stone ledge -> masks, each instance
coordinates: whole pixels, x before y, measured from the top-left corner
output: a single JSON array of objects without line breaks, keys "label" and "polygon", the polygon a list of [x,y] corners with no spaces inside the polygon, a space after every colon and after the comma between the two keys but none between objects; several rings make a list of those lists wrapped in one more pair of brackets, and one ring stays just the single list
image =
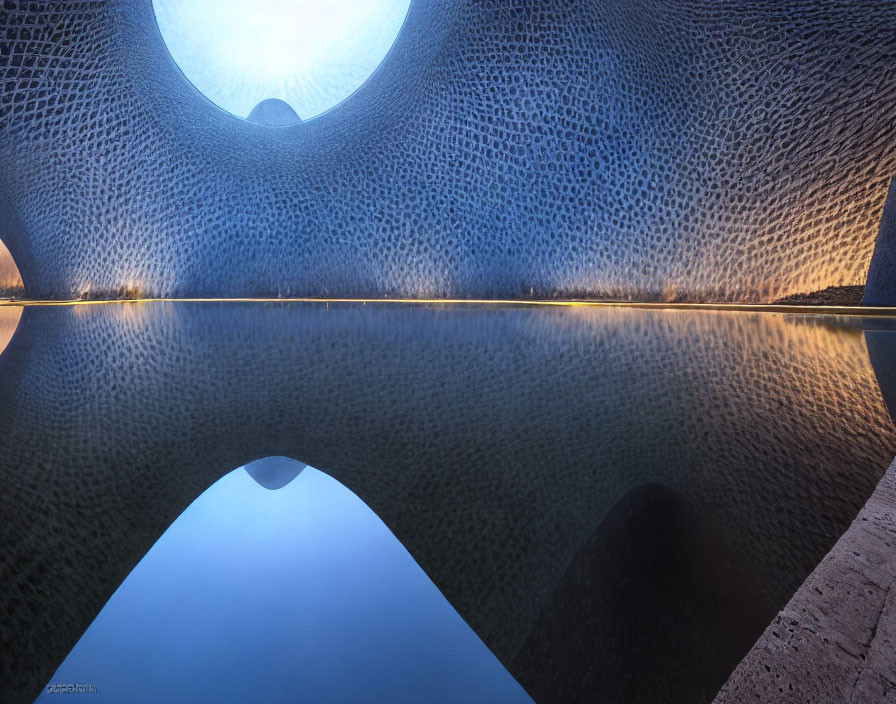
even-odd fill
[{"label": "stone ledge", "polygon": [[895,459],[874,492],[851,526],[769,626],[717,695],[715,704],[731,704],[747,702],[835,704],[896,702],[896,561],[896,463]]}]

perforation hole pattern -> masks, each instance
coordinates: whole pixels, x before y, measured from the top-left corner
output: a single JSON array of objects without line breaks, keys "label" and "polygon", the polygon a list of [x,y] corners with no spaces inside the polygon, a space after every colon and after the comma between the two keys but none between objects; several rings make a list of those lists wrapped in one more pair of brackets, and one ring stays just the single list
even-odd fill
[{"label": "perforation hole pattern", "polygon": [[366,85],[338,108],[305,124],[276,129],[244,123],[211,105],[178,73],[157,31],[149,0],[2,1],[0,27],[0,227],[31,295],[46,297],[134,291],[143,295],[558,296],[764,301],[795,293],[864,282],[889,180],[896,169],[896,4],[891,0],[818,2],[635,0],[416,0],[394,49]]}]

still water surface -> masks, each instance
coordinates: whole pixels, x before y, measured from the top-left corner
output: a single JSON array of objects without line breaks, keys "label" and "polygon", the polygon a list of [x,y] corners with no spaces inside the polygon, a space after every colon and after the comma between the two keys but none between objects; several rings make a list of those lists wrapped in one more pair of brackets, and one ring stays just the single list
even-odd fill
[{"label": "still water surface", "polygon": [[[581,308],[213,303],[153,303],[68,307],[0,308],[0,340],[11,337],[0,359],[0,475],[2,479],[2,681],[3,701],[56,701],[47,683],[95,684],[97,693],[64,696],[83,701],[365,701],[708,702],[765,627],[849,524],[896,452],[896,437],[885,400],[892,397],[895,334],[887,320],[731,312]],[[266,475],[252,462],[273,456],[311,465],[292,476]]]},{"label": "still water surface", "polygon": [[[119,588],[52,678],[54,682],[103,682],[99,700],[137,702],[224,701],[393,702],[532,702],[525,692],[450,605],[389,530],[363,502],[330,476],[286,458],[267,458],[261,469],[241,468],[226,475],[203,493],[165,532]],[[265,478],[297,466],[292,478],[268,483]],[[39,701],[55,701],[47,693]]]}]

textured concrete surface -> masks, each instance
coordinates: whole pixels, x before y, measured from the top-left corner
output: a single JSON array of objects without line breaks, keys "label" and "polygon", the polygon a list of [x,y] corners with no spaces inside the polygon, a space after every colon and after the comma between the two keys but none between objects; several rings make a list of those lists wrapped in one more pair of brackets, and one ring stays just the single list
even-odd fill
[{"label": "textured concrete surface", "polygon": [[829,287],[821,291],[797,294],[774,302],[778,304],[788,304],[804,306],[809,305],[840,306],[857,306],[862,303],[865,287],[860,285],[855,286]]},{"label": "textured concrete surface", "polygon": [[133,289],[153,295],[535,296],[603,296],[770,301],[790,294],[864,282],[890,178],[896,170],[892,117],[896,110],[896,3],[892,0],[542,0],[416,0],[385,63],[351,98],[319,118],[278,130],[238,120],[199,95],[175,66],[154,23],[150,0],[5,0],[0,17],[0,232],[19,264],[29,295],[43,297]]},{"label": "textured concrete surface", "polygon": [[[752,643],[849,525],[896,452],[896,436],[868,358],[864,335],[831,317],[605,308],[150,303],[26,308],[0,363],[0,612],[0,700],[30,701],[126,575],[183,509],[224,473],[258,458],[282,454],[333,475],[372,507],[491,650],[510,667],[576,557],[622,497],[644,484],[660,484],[686,497],[756,587],[749,599],[758,621]],[[607,648],[606,657],[625,658],[625,651]]]},{"label": "textured concrete surface", "polygon": [[716,699],[716,704],[737,704],[751,702],[785,703],[878,704],[896,702],[896,521],[896,464],[895,460],[851,526],[767,629],[749,654],[739,665]]},{"label": "textured concrete surface", "polygon": [[666,487],[648,484],[638,487],[619,499],[602,521],[595,535],[576,554],[511,663],[511,670],[538,704],[709,704],[768,622],[762,615],[777,608],[768,602],[757,608],[757,593],[763,591],[756,578],[701,514],[701,505]]}]

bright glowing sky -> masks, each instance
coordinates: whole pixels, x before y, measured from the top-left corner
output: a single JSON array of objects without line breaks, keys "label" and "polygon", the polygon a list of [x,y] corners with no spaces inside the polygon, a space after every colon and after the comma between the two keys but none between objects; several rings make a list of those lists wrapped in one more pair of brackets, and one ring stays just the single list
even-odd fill
[{"label": "bright glowing sky", "polygon": [[258,103],[269,98],[278,98],[290,104],[303,120],[319,115],[345,99],[363,83],[383,60],[397,37],[409,8],[410,0],[152,0],[161,33],[173,58],[188,79],[210,100],[231,113],[245,118]]}]

